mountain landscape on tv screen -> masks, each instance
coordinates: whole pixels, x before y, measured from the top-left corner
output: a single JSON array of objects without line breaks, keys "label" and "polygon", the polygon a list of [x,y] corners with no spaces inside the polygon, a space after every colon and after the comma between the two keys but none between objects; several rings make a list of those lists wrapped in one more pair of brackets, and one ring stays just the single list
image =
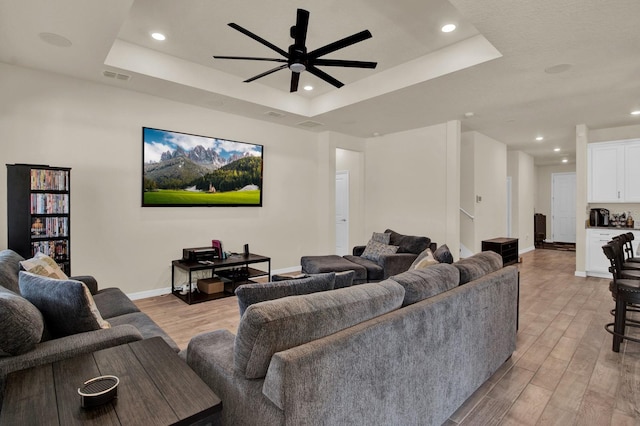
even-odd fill
[{"label": "mountain landscape on tv screen", "polygon": [[144,164],[145,191],[151,191],[161,189],[186,190],[212,192],[238,191],[248,186],[247,190],[258,190],[261,179],[261,158],[248,153],[231,155],[228,159],[224,158],[215,150],[199,145],[188,151],[180,147],[172,151],[167,151],[162,154],[159,162]]}]

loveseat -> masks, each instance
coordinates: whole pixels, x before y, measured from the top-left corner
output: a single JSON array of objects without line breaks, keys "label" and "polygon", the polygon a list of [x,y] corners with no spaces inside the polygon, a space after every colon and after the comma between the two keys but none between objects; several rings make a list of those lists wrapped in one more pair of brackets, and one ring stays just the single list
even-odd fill
[{"label": "loveseat", "polygon": [[[428,248],[435,252],[438,245],[428,237],[420,236],[404,235],[387,228],[382,234],[374,232],[371,239],[367,244],[354,247],[351,255],[340,256],[336,255],[314,256],[301,256],[301,268],[303,273],[323,273],[333,271],[337,272],[351,270],[355,272],[355,283],[372,282],[377,282],[408,270],[419,254]],[[385,252],[384,247],[393,248],[392,252]]]},{"label": "loveseat", "polygon": [[502,258],[494,252],[483,252],[453,264],[437,264],[424,269],[410,270],[382,281],[305,295],[293,296],[252,304],[244,311],[236,336],[224,329],[192,337],[187,350],[187,362],[223,401],[223,425],[440,425],[512,355],[516,344],[517,298],[517,269],[513,266],[502,268]]},{"label": "loveseat", "polygon": [[84,283],[90,292],[101,317],[108,322],[109,328],[87,331],[60,337],[53,332],[63,327],[72,328],[79,319],[77,315],[67,314],[65,324],[47,324],[47,318],[31,303],[21,296],[20,284],[19,280],[37,280],[41,278],[21,271],[20,262],[26,259],[11,250],[1,250],[0,255],[0,402],[1,404],[5,377],[9,373],[114,346],[150,337],[161,336],[176,352],[180,349],[173,340],[150,318],[139,310],[133,302],[118,288],[106,288],[99,291],[97,282],[92,276],[71,277]]}]

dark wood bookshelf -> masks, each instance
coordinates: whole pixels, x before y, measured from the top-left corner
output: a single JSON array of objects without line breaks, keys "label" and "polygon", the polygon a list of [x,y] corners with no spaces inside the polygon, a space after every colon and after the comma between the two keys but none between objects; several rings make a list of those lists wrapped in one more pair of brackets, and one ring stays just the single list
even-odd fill
[{"label": "dark wood bookshelf", "polygon": [[55,260],[67,275],[71,275],[70,218],[70,168],[64,167],[53,167],[45,165],[15,164],[7,164],[7,206],[8,248],[16,252],[25,258],[33,257],[38,250]]}]

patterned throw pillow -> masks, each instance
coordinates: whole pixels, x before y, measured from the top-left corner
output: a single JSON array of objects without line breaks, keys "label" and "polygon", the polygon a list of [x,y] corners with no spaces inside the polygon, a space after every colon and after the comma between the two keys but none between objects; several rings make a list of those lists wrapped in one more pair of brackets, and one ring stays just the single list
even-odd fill
[{"label": "patterned throw pillow", "polygon": [[41,276],[20,270],[19,277],[19,285],[22,296],[38,308],[42,314],[47,327],[55,337],[59,337],[106,328],[110,328],[110,324],[103,319],[96,306],[88,287],[82,282],[74,280],[60,280]]},{"label": "patterned throw pillow", "polygon": [[52,278],[63,279],[67,279],[68,277],[60,268],[56,262],[50,257],[38,251],[34,257],[20,262],[20,264],[25,271],[38,275]]},{"label": "patterned throw pillow", "polygon": [[436,264],[440,263],[434,256],[431,250],[428,248],[422,252],[411,265],[410,269],[423,269]]},{"label": "patterned throw pillow", "polygon": [[367,244],[364,251],[360,257],[370,260],[374,262],[379,263],[380,257],[383,255],[396,254],[398,247],[370,240]]},{"label": "patterned throw pillow", "polygon": [[371,240],[387,245],[389,245],[390,241],[391,233],[381,233],[373,232]]}]

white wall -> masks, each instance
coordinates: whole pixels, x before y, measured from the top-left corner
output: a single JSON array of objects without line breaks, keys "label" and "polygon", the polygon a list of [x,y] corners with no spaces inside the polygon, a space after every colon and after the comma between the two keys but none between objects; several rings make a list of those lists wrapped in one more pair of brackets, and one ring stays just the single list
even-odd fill
[{"label": "white wall", "polygon": [[521,151],[508,151],[508,175],[512,177],[512,236],[519,239],[519,249],[521,252],[534,250],[534,211],[536,187],[535,170],[533,157]]},{"label": "white wall", "polygon": [[439,245],[447,243],[453,255],[457,257],[459,242],[459,230],[452,227],[447,223],[451,214],[458,222],[459,193],[454,194],[456,208],[452,208],[448,196],[447,176],[452,173],[459,177],[459,163],[446,161],[454,151],[457,158],[459,147],[459,134],[451,138],[451,133],[455,134],[455,124],[444,123],[434,126],[368,139],[365,164],[366,175],[365,186],[366,234],[368,239],[372,232],[381,232],[388,228],[403,234],[428,236]]},{"label": "white wall", "polygon": [[[272,269],[287,268],[298,265],[300,256],[334,252],[327,235],[332,234],[331,221],[318,218],[334,217],[333,202],[334,192],[327,189],[326,179],[335,184],[335,168],[322,137],[313,133],[205,109],[147,95],[42,72],[0,64],[0,136],[3,163],[32,163],[71,167],[71,213],[72,273],[95,275],[102,286],[120,286],[127,293],[166,288],[170,285],[171,260],[182,257],[182,247],[207,246],[212,238],[221,239],[228,251],[240,251],[247,242],[252,251],[272,257]],[[141,208],[142,143],[141,126],[146,126],[264,144],[264,188],[262,208]],[[0,197],[0,248],[6,248],[6,197]],[[6,167],[0,173],[0,188],[6,188]]]},{"label": "white wall", "polygon": [[[472,253],[480,252],[482,240],[506,236],[506,213],[507,197],[506,193],[507,159],[506,145],[477,132],[464,132],[462,138],[461,163],[465,166],[461,171],[461,185],[466,188],[460,192],[466,197],[459,204],[474,216],[472,232],[467,225],[463,225],[466,233],[472,233],[472,235],[463,235],[463,241],[469,241],[469,246],[465,245]],[[481,197],[481,201],[476,201],[476,196]],[[471,172],[466,168],[472,168]],[[473,187],[470,191],[468,187]],[[467,220],[463,218],[463,223]]]},{"label": "white wall", "polygon": [[[71,167],[71,214],[72,274],[94,274],[102,287],[118,286],[128,293],[161,292],[171,285],[171,260],[181,258],[183,247],[207,246],[213,238],[222,240],[227,250],[240,251],[247,242],[253,252],[271,256],[273,270],[297,267],[301,256],[333,253],[335,249],[335,191],[336,147],[357,152],[364,170],[359,171],[362,190],[353,203],[362,205],[360,217],[354,217],[353,244],[366,243],[372,231],[391,228],[403,233],[429,236],[439,244],[448,243],[455,257],[458,251],[459,229],[450,222],[458,223],[459,181],[459,122],[451,122],[422,129],[366,140],[331,132],[315,133],[198,107],[126,90],[0,63],[0,149],[3,163],[32,163]],[[263,207],[163,208],[141,208],[142,150],[141,130],[144,126],[264,144],[264,172]],[[6,197],[0,197],[0,249],[7,248]],[[0,169],[0,188],[6,188],[6,170]]]}]

